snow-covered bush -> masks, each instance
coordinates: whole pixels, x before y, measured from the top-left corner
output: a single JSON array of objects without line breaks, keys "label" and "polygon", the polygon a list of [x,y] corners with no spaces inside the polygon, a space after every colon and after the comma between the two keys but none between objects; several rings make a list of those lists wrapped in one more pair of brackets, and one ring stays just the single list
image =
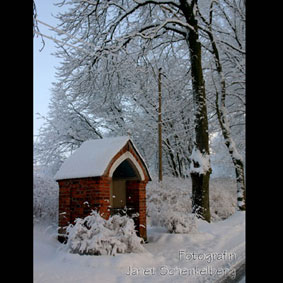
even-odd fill
[{"label": "snow-covered bush", "polygon": [[188,184],[189,180],[184,180],[182,179],[165,177],[165,178],[162,184],[155,180],[149,183],[147,187],[147,214],[150,218],[150,221],[153,226],[161,226],[167,228],[168,231],[172,233],[191,233],[197,230],[195,218],[192,214],[191,199],[191,192],[188,188]]},{"label": "snow-covered bush", "polygon": [[68,238],[67,242],[67,246],[70,252],[73,253],[92,255],[114,255],[118,253],[144,252],[144,249],[142,245],[143,239],[137,236],[133,219],[126,216],[115,215],[106,220],[99,215],[95,210],[90,215],[84,218],[77,218],[74,225],[70,224],[67,228],[67,234]]},{"label": "snow-covered bush", "polygon": [[[169,177],[164,177],[162,184],[155,179],[147,185],[147,215],[149,218],[151,225],[165,227],[169,232],[182,233],[191,233],[197,231],[196,220],[192,214],[192,202],[191,198],[192,194],[192,185],[190,179],[184,179]],[[221,178],[222,179],[210,179],[210,202],[211,220],[214,221],[225,219],[231,215],[236,211],[236,185],[233,180]]]},{"label": "snow-covered bush", "polygon": [[236,212],[237,205],[236,184],[235,180],[227,178],[217,178],[215,179],[211,179],[210,186],[210,208],[212,221],[224,220]]},{"label": "snow-covered bush", "polygon": [[171,208],[167,208],[167,210],[164,206],[159,215],[161,225],[165,227],[171,233],[193,233],[197,231],[197,225],[195,215],[191,213],[186,213],[175,210]]},{"label": "snow-covered bush", "polygon": [[51,175],[50,175],[38,170],[34,170],[33,181],[33,210],[34,220],[38,222],[45,221],[52,223],[57,223],[58,217],[58,204],[59,190],[58,185]]}]

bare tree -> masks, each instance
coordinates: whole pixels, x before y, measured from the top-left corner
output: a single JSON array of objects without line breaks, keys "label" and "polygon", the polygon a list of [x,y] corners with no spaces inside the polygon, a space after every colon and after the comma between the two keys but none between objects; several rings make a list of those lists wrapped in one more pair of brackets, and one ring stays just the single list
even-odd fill
[{"label": "bare tree", "polygon": [[[226,105],[226,97],[227,95],[225,75],[223,69],[223,65],[221,61],[220,52],[218,46],[219,41],[213,33],[218,31],[216,26],[213,27],[213,7],[216,2],[211,1],[209,12],[209,19],[207,20],[202,16],[199,10],[198,11],[202,20],[206,24],[206,29],[201,29],[207,34],[209,39],[216,68],[217,78],[214,82],[215,86],[215,103],[217,116],[225,143],[234,165],[237,185],[237,201],[239,210],[245,210],[245,193],[246,191],[244,173],[244,162],[242,157],[239,153],[231,133],[231,129],[228,117],[228,113]],[[233,53],[239,53],[242,57],[245,53],[242,42],[238,33],[244,30],[238,31],[239,28],[232,19],[232,16],[228,14],[229,8],[236,14],[233,16],[239,18],[243,23],[244,19],[240,19],[244,14],[244,3],[243,5],[238,1],[234,1],[224,0],[225,4],[228,5],[227,10],[223,9],[223,6],[218,7],[231,28],[231,34],[233,40],[222,42],[231,49],[233,49]],[[238,45],[231,45],[234,43]]]},{"label": "bare tree", "polygon": [[[165,49],[172,44],[185,43],[188,48],[187,64],[190,65],[190,70],[192,81],[192,86],[195,117],[194,153],[191,157],[191,174],[193,186],[193,210],[206,220],[210,222],[209,199],[209,178],[211,171],[209,160],[208,128],[205,86],[202,67],[202,48],[200,43],[196,10],[197,0],[188,1],[184,0],[175,1],[143,0],[105,1],[80,0],[82,1],[62,1],[60,5],[70,5],[70,11],[57,15],[61,22],[59,26],[62,45],[62,49],[56,54],[60,57],[65,58],[64,67],[64,81],[69,89],[80,88],[87,76],[91,77],[95,69],[103,62],[115,61],[117,57],[122,52],[139,56],[152,49]],[[121,113],[117,105],[113,105],[113,112]],[[118,120],[123,123],[122,119]],[[76,48],[69,47],[76,46]]]}]

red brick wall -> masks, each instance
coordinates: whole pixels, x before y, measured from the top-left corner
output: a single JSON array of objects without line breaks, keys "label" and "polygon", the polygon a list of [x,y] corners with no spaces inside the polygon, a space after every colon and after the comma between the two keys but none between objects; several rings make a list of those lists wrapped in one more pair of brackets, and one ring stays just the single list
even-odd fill
[{"label": "red brick wall", "polygon": [[[74,222],[74,220],[79,217],[82,218],[87,216],[92,210],[96,210],[106,219],[108,219],[110,215],[109,207],[110,203],[110,194],[111,178],[107,177],[99,177],[95,178],[88,178],[64,180],[58,181],[59,185],[59,233],[65,234],[65,227]],[[143,237],[146,241],[147,236],[146,229],[146,190],[145,190],[147,182],[133,181],[127,181],[126,189],[127,207],[132,208],[134,213],[139,213],[139,217],[134,219],[139,236]]]},{"label": "red brick wall", "polygon": [[134,208],[134,212],[140,213],[139,214],[139,218],[135,219],[135,223],[138,231],[139,236],[143,237],[146,241],[147,237],[146,228],[146,190],[145,190],[147,182],[133,181],[127,181],[126,192],[127,203],[127,207]]},{"label": "red brick wall", "polygon": [[[65,180],[59,180],[59,227],[63,227],[69,225],[70,223],[74,223],[74,220],[79,217],[82,218],[87,216],[92,210],[96,210],[106,219],[108,219],[110,214],[109,210],[110,190],[111,178],[105,177],[94,177],[90,178],[73,179]],[[64,233],[64,229],[60,228],[59,233]]]}]

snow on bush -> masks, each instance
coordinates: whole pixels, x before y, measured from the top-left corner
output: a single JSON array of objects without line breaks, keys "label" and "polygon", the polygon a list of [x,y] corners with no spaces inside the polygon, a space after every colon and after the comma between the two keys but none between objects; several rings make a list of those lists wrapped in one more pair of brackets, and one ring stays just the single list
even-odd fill
[{"label": "snow on bush", "polygon": [[[197,229],[196,220],[192,212],[192,202],[191,198],[192,194],[192,185],[190,179],[183,179],[171,177],[164,177],[162,184],[155,179],[147,185],[147,214],[152,225],[165,227],[169,232],[180,233],[194,233]],[[212,221],[216,221],[225,219],[236,212],[236,183],[229,179],[211,179],[210,184],[210,208]]]},{"label": "snow on bush", "polygon": [[227,218],[236,212],[237,204],[237,193],[236,184],[235,180],[226,178],[217,178],[215,179],[211,179],[210,186],[210,206],[211,216],[213,221],[223,220]]},{"label": "snow on bush", "polygon": [[70,224],[67,228],[67,234],[68,238],[67,243],[68,250],[72,253],[77,253],[81,255],[85,254],[88,255],[114,255],[118,253],[144,252],[144,249],[142,245],[143,239],[137,236],[133,219],[126,216],[115,215],[106,220],[99,215],[95,210],[90,215],[84,218],[77,218],[74,225]]},{"label": "snow on bush", "polygon": [[43,172],[34,169],[33,182],[33,210],[34,220],[38,222],[45,221],[49,222],[56,223],[58,218],[58,201],[59,191],[58,184],[54,180],[52,176]]},{"label": "snow on bush", "polygon": [[162,184],[155,180],[149,183],[147,187],[147,214],[150,218],[151,224],[154,226],[161,226],[167,228],[168,231],[172,233],[189,233],[194,232],[197,230],[195,218],[191,213],[192,209],[191,204],[191,194],[186,184],[189,180],[181,180],[183,179],[165,177]]},{"label": "snow on bush", "polygon": [[167,208],[164,205],[159,214],[159,217],[161,225],[165,227],[171,233],[192,233],[197,232],[197,227],[196,218],[194,214],[190,213],[185,213],[175,210],[171,208]]}]

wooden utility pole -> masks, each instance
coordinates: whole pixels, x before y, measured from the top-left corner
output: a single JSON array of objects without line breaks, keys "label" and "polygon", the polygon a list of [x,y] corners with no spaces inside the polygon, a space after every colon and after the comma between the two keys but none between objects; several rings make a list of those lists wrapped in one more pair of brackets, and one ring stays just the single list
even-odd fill
[{"label": "wooden utility pole", "polygon": [[162,127],[161,110],[161,104],[162,100],[161,93],[161,68],[159,68],[158,73],[158,92],[159,100],[158,117],[158,141],[159,159],[159,182],[163,181],[162,180]]}]

